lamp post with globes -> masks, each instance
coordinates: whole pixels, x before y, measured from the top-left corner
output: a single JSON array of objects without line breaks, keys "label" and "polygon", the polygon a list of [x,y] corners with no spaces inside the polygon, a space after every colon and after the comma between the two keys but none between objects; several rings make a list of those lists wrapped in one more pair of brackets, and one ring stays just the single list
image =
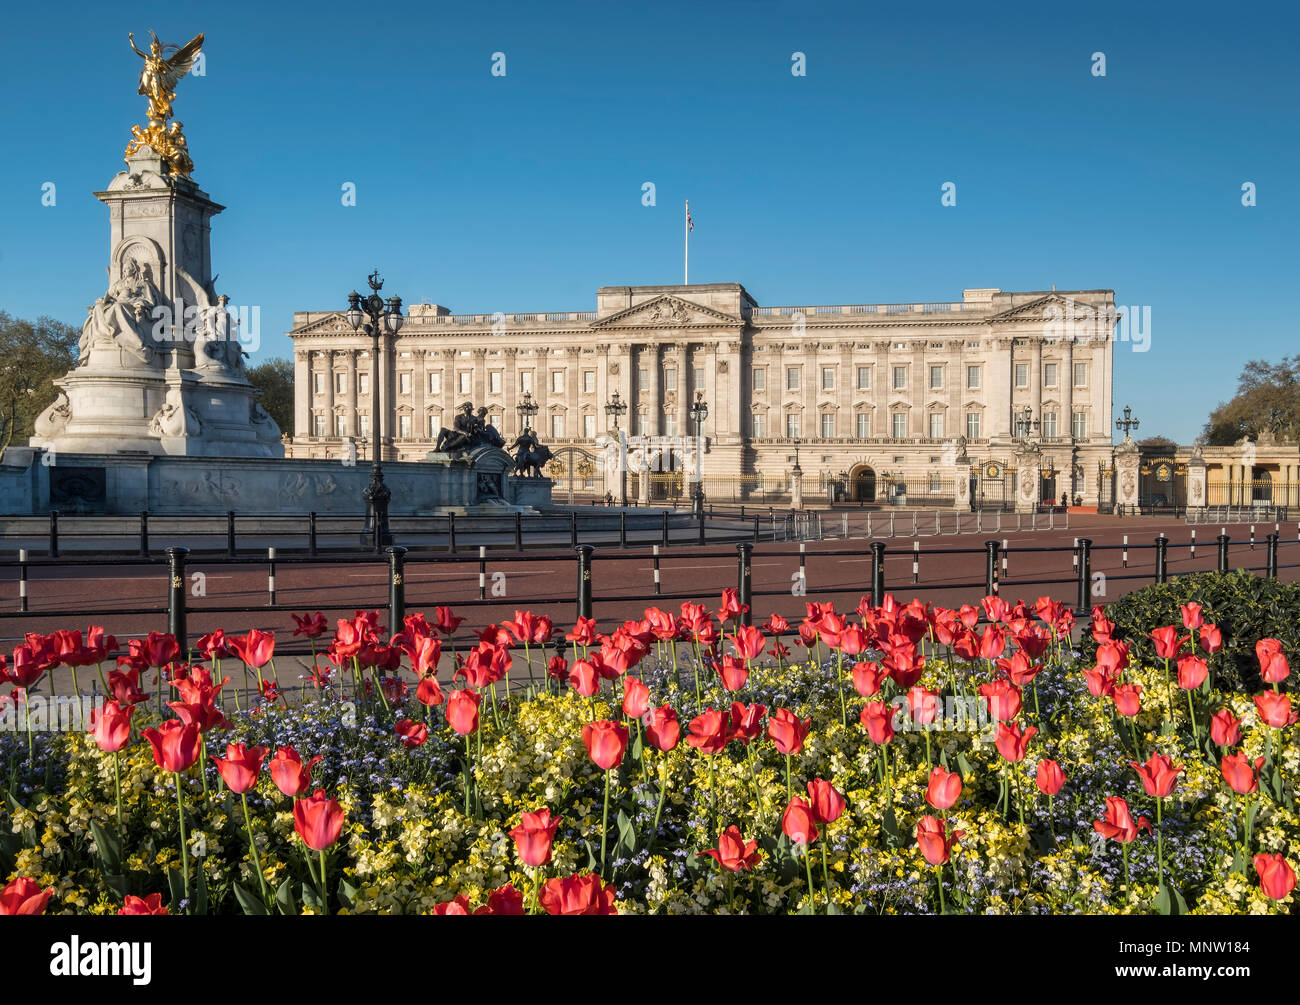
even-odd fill
[{"label": "lamp post with globes", "polygon": [[695,483],[693,491],[693,507],[696,517],[702,517],[704,509],[704,495],[702,487],[702,458],[703,450],[702,427],[703,423],[708,416],[708,407],[703,396],[704,392],[700,390],[696,392],[695,399],[690,408],[690,414],[695,424],[695,463]]},{"label": "lamp post with globes", "polygon": [[539,404],[532,398],[531,391],[526,391],[523,396],[522,400],[517,404],[516,409],[520,417],[521,425],[521,430],[531,428],[531,424],[532,418],[539,412]]},{"label": "lamp post with globes", "polygon": [[614,432],[618,442],[619,452],[620,486],[620,506],[627,507],[627,463],[626,438],[620,427],[619,418],[628,412],[628,403],[621,399],[619,392],[615,389],[610,400],[604,407],[608,417],[612,420]]},{"label": "lamp post with globes", "polygon": [[379,356],[381,332],[396,336],[405,319],[401,313],[401,298],[395,296],[384,300],[378,295],[384,283],[375,269],[367,278],[372,294],[364,298],[354,290],[349,295],[349,305],[346,316],[354,330],[363,331],[372,337],[371,369],[372,455],[371,478],[362,495],[367,505],[366,522],[362,532],[362,542],[370,538],[377,553],[392,543],[388,514],[392,491],[385,485],[380,457],[381,429]]}]

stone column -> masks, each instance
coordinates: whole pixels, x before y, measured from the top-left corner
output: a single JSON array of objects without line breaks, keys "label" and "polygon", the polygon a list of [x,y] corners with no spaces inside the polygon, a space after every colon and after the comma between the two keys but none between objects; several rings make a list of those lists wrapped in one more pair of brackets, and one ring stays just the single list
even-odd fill
[{"label": "stone column", "polygon": [[505,369],[502,377],[503,387],[503,413],[502,431],[508,443],[522,431],[522,422],[517,411],[517,405],[522,396],[518,390],[517,360],[518,348],[510,347],[505,350]]},{"label": "stone column", "polygon": [[640,361],[648,371],[649,386],[645,394],[645,403],[647,407],[649,429],[641,431],[648,436],[660,436],[662,428],[661,418],[663,413],[663,403],[661,391],[659,348],[656,343],[646,343],[640,354]]},{"label": "stone column", "polygon": [[1187,463],[1187,507],[1191,510],[1201,510],[1207,506],[1207,467],[1198,447],[1194,451]]},{"label": "stone column", "polygon": [[793,469],[791,475],[791,507],[796,510],[801,510],[803,507],[803,473],[801,468],[797,464]]},{"label": "stone column", "polygon": [[566,353],[566,382],[567,388],[565,402],[568,407],[566,424],[569,436],[582,439],[585,435],[582,426],[582,414],[581,406],[583,399],[581,392],[581,348],[577,346],[568,346]]},{"label": "stone column", "polygon": [[[358,402],[359,374],[363,364],[369,374],[369,356],[363,361],[359,351],[355,350],[338,354],[345,360],[346,386],[345,391],[347,434],[358,446],[360,452],[368,458],[370,441],[368,437],[364,438],[360,437],[360,428]],[[374,389],[371,388],[371,397],[370,420],[374,422]],[[340,444],[346,453],[347,447],[345,442]]]},{"label": "stone column", "polygon": [[324,409],[326,417],[325,428],[325,438],[331,438],[335,436],[334,396],[335,390],[334,355],[332,351],[327,350],[319,354],[324,367],[325,387]]},{"label": "stone column", "polygon": [[312,435],[313,431],[310,427],[311,402],[313,393],[311,371],[311,351],[300,351],[294,354],[294,429],[286,431],[295,437]]}]

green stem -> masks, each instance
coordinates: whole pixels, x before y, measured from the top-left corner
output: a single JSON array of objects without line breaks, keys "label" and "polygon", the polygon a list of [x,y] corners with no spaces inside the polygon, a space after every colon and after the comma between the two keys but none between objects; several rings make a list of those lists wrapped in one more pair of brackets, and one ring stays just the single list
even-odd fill
[{"label": "green stem", "polygon": [[263,901],[269,909],[273,906],[266,886],[264,874],[251,824],[251,818],[247,802],[246,793],[241,793],[241,797],[247,830],[254,863],[258,873],[259,885]]},{"label": "green stem", "polygon": [[601,878],[606,877],[607,826],[610,789],[610,770],[605,770],[605,782],[604,805],[602,817],[601,856]]},{"label": "green stem", "polygon": [[[190,884],[188,851],[183,808],[180,773],[173,772],[176,791],[182,860],[184,897],[188,903],[190,899]],[[190,907],[187,903],[187,912]]]},{"label": "green stem", "polygon": [[946,914],[946,907],[944,898],[942,878],[942,865],[936,865],[936,877],[940,903],[940,914]]},{"label": "green stem", "polygon": [[[811,865],[810,861],[811,857],[811,848],[806,845],[804,847],[804,855],[808,888],[809,904],[809,913],[815,912],[815,899]],[[828,907],[829,905],[829,895],[828,897]]]},{"label": "green stem", "polygon": [[124,842],[125,839],[125,832],[123,818],[123,807],[121,791],[120,772],[120,751],[114,753],[114,765],[115,787],[117,817],[119,833]]}]

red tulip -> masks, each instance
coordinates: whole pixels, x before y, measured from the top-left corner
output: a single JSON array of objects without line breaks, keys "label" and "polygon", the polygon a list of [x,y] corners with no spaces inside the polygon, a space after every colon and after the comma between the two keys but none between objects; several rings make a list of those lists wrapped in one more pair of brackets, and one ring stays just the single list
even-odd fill
[{"label": "red tulip", "polygon": [[1111,696],[1116,708],[1120,715],[1127,717],[1136,716],[1140,711],[1140,698],[1142,687],[1138,684],[1125,684],[1114,687]]},{"label": "red tulip", "polygon": [[632,719],[642,719],[646,714],[649,708],[649,689],[640,679],[633,677],[627,677],[624,683],[623,712],[626,716]]},{"label": "red tulip", "polygon": [[544,808],[536,812],[523,812],[520,825],[509,831],[510,837],[514,840],[517,854],[524,865],[535,868],[550,863],[553,839],[561,818],[552,816],[548,808]]},{"label": "red tulip", "polygon": [[1006,637],[1004,632],[994,624],[986,626],[979,638],[979,656],[984,659],[992,661],[1002,656],[1006,647]]},{"label": "red tulip", "polygon": [[157,728],[144,729],[141,734],[151,745],[156,764],[168,772],[183,772],[194,764],[200,753],[201,732],[198,726],[184,723],[177,719],[167,719]]},{"label": "red tulip", "polygon": [[587,647],[593,644],[595,640],[596,621],[592,618],[578,617],[574,631],[566,634],[566,640],[581,646]]},{"label": "red tulip", "polygon": [[311,781],[311,768],[322,759],[322,755],[317,755],[304,764],[295,750],[291,747],[278,748],[270,763],[270,773],[274,783],[285,796],[299,797],[308,791]]},{"label": "red tulip", "polygon": [[546,666],[546,671],[549,678],[558,681],[568,678],[568,661],[564,656],[556,655],[549,659]]},{"label": "red tulip", "polygon": [[275,643],[274,634],[255,629],[251,629],[246,636],[230,638],[230,646],[238,657],[249,666],[259,669],[269,663],[273,656]]},{"label": "red tulip", "polygon": [[1229,747],[1234,746],[1241,741],[1240,719],[1236,717],[1230,709],[1224,707],[1212,716],[1210,722],[1212,742],[1221,747]]},{"label": "red tulip", "polygon": [[491,892],[488,899],[488,904],[475,910],[473,915],[506,916],[523,916],[525,913],[523,905],[523,894],[514,888],[512,883],[507,883],[505,886]]},{"label": "red tulip", "polygon": [[53,893],[53,888],[42,889],[38,883],[27,877],[18,877],[7,884],[0,892],[0,916],[11,915],[41,915]]},{"label": "red tulip", "polygon": [[860,713],[860,723],[865,727],[872,742],[881,745],[889,743],[895,735],[892,721],[893,715],[893,707],[883,702],[866,702]]},{"label": "red tulip", "polygon": [[548,880],[539,892],[539,902],[548,914],[555,916],[611,915],[617,914],[614,885],[604,885],[599,876],[591,873]]},{"label": "red tulip", "polygon": [[118,704],[124,706],[132,706],[147,700],[150,695],[139,690],[138,685],[138,670],[133,669],[126,671],[110,671],[108,677],[109,692]]},{"label": "red tulip", "polygon": [[130,723],[134,706],[129,704],[124,707],[115,701],[109,701],[99,708],[92,708],[91,719],[91,733],[99,748],[106,753],[115,753],[125,747],[130,738]]},{"label": "red tulip", "polygon": [[1188,602],[1181,605],[1181,610],[1184,627],[1190,630],[1198,630],[1203,624],[1202,608],[1200,604],[1195,602]]},{"label": "red tulip", "polygon": [[1291,723],[1292,719],[1289,695],[1285,693],[1265,692],[1253,698],[1257,709],[1260,719],[1272,728],[1282,729]]},{"label": "red tulip", "polygon": [[1208,677],[1208,664],[1206,660],[1196,655],[1186,655],[1178,658],[1177,663],[1177,670],[1178,686],[1185,690],[1194,690],[1200,687]]},{"label": "red tulip", "polygon": [[800,753],[812,722],[811,718],[804,720],[800,719],[786,708],[778,708],[772,712],[768,722],[767,735],[773,742],[778,752],[787,755]]},{"label": "red tulip", "polygon": [[300,616],[296,614],[291,615],[297,626],[293,632],[293,636],[303,635],[310,639],[319,638],[327,629],[327,622],[321,611],[317,611],[312,615],[305,615]]},{"label": "red tulip", "polygon": [[1186,638],[1179,639],[1177,628],[1173,626],[1168,626],[1156,629],[1149,633],[1149,637],[1153,640],[1157,657],[1166,659],[1175,657]]},{"label": "red tulip", "polygon": [[960,797],[962,789],[962,780],[960,774],[955,772],[950,772],[941,766],[936,765],[931,771],[926,792],[926,801],[936,809],[946,810],[952,807]]},{"label": "red tulip", "polygon": [[749,673],[747,666],[743,661],[728,655],[723,657],[720,663],[715,662],[714,666],[720,676],[723,685],[726,690],[734,692],[743,688],[747,681]]},{"label": "red tulip", "polygon": [[1280,900],[1288,896],[1296,885],[1296,875],[1280,853],[1272,854],[1258,854],[1254,856],[1253,863],[1259,877],[1261,891],[1271,899]]},{"label": "red tulip", "polygon": [[422,704],[430,707],[442,704],[446,698],[435,676],[429,675],[421,677],[417,686],[416,695],[418,701]]},{"label": "red tulip", "polygon": [[1095,658],[1097,670],[1103,670],[1108,676],[1115,677],[1127,667],[1129,660],[1129,644],[1114,640],[1110,640],[1099,645]]},{"label": "red tulip", "polygon": [[802,798],[795,796],[789,802],[782,816],[782,830],[791,841],[797,844],[806,845],[816,840],[819,834],[811,808]]},{"label": "red tulip", "polygon": [[469,902],[465,895],[459,894],[452,900],[435,905],[433,912],[435,916],[468,916],[472,914]]},{"label": "red tulip", "polygon": [[769,617],[765,625],[768,632],[777,637],[789,633],[789,625],[785,618],[777,614],[773,613]]},{"label": "red tulip", "polygon": [[295,829],[306,845],[316,851],[323,851],[335,843],[340,835],[344,821],[344,811],[338,801],[327,797],[323,789],[317,789],[312,795],[296,800],[293,805]]},{"label": "red tulip", "polygon": [[920,818],[916,830],[917,843],[928,863],[937,866],[947,863],[950,859],[952,849],[963,835],[965,831],[955,830],[948,836],[944,821],[929,815]]},{"label": "red tulip", "polygon": [[447,720],[455,732],[461,735],[467,735],[476,731],[479,727],[480,696],[477,692],[466,688],[453,690],[447,702],[446,711]]},{"label": "red tulip", "polygon": [[628,740],[628,731],[625,725],[606,720],[600,720],[583,725],[582,739],[593,762],[603,770],[611,770],[622,763]]},{"label": "red tulip", "polygon": [[724,749],[729,741],[729,717],[717,710],[708,709],[689,723],[687,741],[688,745],[695,747],[703,754],[712,755],[719,753]]},{"label": "red tulip", "polygon": [[230,791],[236,794],[242,794],[253,788],[257,781],[268,749],[260,746],[247,747],[244,742],[228,744],[225,760],[214,755],[209,758],[216,764],[219,773]]},{"label": "red tulip", "polygon": [[395,732],[405,747],[412,748],[422,745],[426,742],[428,733],[427,725],[423,723],[416,723],[407,717],[397,721],[395,725]]},{"label": "red tulip", "polygon": [[168,910],[161,902],[161,894],[154,892],[143,898],[129,894],[124,897],[124,906],[118,910],[117,916],[164,916],[168,914]]},{"label": "red tulip", "polygon": [[761,854],[757,849],[757,842],[753,840],[746,842],[742,836],[737,826],[732,825],[719,835],[718,846],[698,853],[697,857],[712,857],[726,870],[733,872],[752,869],[761,858]]},{"label": "red tulip", "polygon": [[1247,795],[1258,791],[1258,772],[1266,759],[1259,757],[1253,763],[1242,753],[1223,756],[1221,763],[1221,773],[1226,783],[1238,794]]},{"label": "red tulip", "polygon": [[855,688],[862,697],[869,698],[879,693],[881,684],[888,675],[876,662],[858,662],[853,665],[851,673]]},{"label": "red tulip", "polygon": [[1200,645],[1207,654],[1212,654],[1221,650],[1223,645],[1223,638],[1221,632],[1215,624],[1203,624],[1199,630]]},{"label": "red tulip", "polygon": [[651,711],[646,726],[646,738],[657,749],[666,752],[675,748],[680,738],[680,726],[674,710],[667,704]]},{"label": "red tulip", "polygon": [[435,611],[435,616],[432,626],[441,634],[446,637],[450,637],[465,619],[454,615],[451,608],[447,606],[436,606]]},{"label": "red tulip", "polygon": [[599,690],[601,677],[593,661],[584,659],[575,660],[569,671],[569,684],[581,696],[587,698],[593,697]]},{"label": "red tulip", "polygon": [[1126,800],[1118,797],[1106,797],[1107,808],[1105,818],[1094,822],[1094,829],[1106,838],[1125,844],[1134,840],[1139,832],[1144,829],[1149,833],[1154,833],[1153,829],[1147,817],[1141,815],[1135,823]]},{"label": "red tulip", "polygon": [[933,723],[937,717],[939,696],[936,692],[930,691],[916,684],[907,691],[907,702],[913,724],[919,726]]},{"label": "red tulip", "polygon": [[1061,768],[1055,760],[1044,758],[1038,762],[1036,781],[1041,792],[1046,795],[1053,796],[1057,794],[1063,786],[1066,778]]},{"label": "red tulip", "polygon": [[807,789],[814,818],[817,822],[825,824],[835,822],[844,811],[846,804],[844,796],[830,783],[821,779],[813,779],[807,783]]},{"label": "red tulip", "polygon": [[1012,721],[1018,716],[1022,708],[1022,694],[1019,688],[1008,680],[999,679],[991,683],[979,685],[978,692],[985,700],[992,718],[998,721]]},{"label": "red tulip", "polygon": [[718,612],[718,620],[722,622],[738,618],[739,615],[749,611],[750,606],[739,602],[738,590],[734,588],[724,588],[721,595],[721,606]]},{"label": "red tulip", "polygon": [[749,660],[757,658],[763,651],[766,643],[766,639],[761,629],[752,626],[742,625],[737,628],[732,640],[737,653],[742,659]]},{"label": "red tulip", "polygon": [[[142,655],[149,667],[161,667],[177,659],[180,654],[179,645],[173,635],[154,632],[150,632],[146,639],[139,643]],[[139,640],[131,640],[133,644]]]},{"label": "red tulip", "polygon": [[1257,658],[1260,664],[1262,680],[1270,684],[1279,684],[1289,676],[1289,664],[1286,657],[1282,651],[1281,643],[1274,639],[1266,638],[1258,641],[1255,648]]},{"label": "red tulip", "polygon": [[1164,755],[1153,753],[1145,764],[1129,761],[1130,765],[1138,772],[1148,795],[1158,798],[1168,797],[1176,787],[1178,774],[1183,771],[1183,767],[1174,768],[1172,760]]},{"label": "red tulip", "polygon": [[1019,724],[998,723],[995,744],[1001,756],[1009,762],[1014,763],[1021,761],[1025,757],[1028,743],[1038,731],[1037,727],[1030,726],[1022,731]]},{"label": "red tulip", "polygon": [[766,706],[754,703],[747,706],[739,702],[733,702],[730,709],[729,737],[746,745],[754,739],[762,734],[762,720],[767,711]]},{"label": "red tulip", "polygon": [[1010,610],[1010,606],[1001,598],[995,595],[988,595],[980,602],[989,621],[995,623],[1005,620]]}]

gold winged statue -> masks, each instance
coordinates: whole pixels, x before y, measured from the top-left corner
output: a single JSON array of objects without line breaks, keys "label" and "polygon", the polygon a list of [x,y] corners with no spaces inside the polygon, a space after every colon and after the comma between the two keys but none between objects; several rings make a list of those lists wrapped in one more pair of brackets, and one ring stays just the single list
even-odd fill
[{"label": "gold winged statue", "polygon": [[190,70],[203,44],[204,36],[200,33],[183,46],[164,45],[151,30],[152,41],[147,54],[135,46],[133,33],[127,33],[131,49],[143,59],[138,93],[148,98],[148,126],[142,129],[138,124],[131,127],[133,138],[126,148],[126,156],[130,156],[146,145],[152,147],[166,163],[171,173],[187,179],[194,168],[179,121],[168,123],[172,116],[177,84]]}]

